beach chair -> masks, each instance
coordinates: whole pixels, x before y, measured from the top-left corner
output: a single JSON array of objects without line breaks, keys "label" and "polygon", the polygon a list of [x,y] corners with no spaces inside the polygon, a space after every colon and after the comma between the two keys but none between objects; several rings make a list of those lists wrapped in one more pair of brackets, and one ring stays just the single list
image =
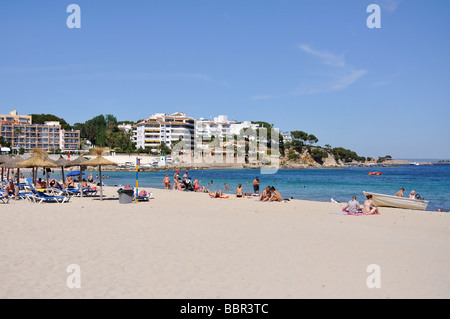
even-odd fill
[{"label": "beach chair", "polygon": [[85,187],[84,189],[83,187],[83,196],[93,196],[97,195],[98,191],[96,188],[89,187]]},{"label": "beach chair", "polygon": [[47,202],[51,202],[64,203],[69,201],[70,200],[70,196],[52,196],[45,194],[42,192],[36,190],[32,190],[33,195],[29,197],[32,197],[33,201],[38,203]]},{"label": "beach chair", "polygon": [[55,202],[62,203],[66,202],[70,200],[70,196],[56,196],[48,195],[40,191],[39,191],[32,185],[31,180],[26,179],[28,186],[28,187],[31,191],[31,195],[29,192],[26,196],[29,200],[39,203],[46,202]]},{"label": "beach chair", "polygon": [[0,199],[2,202],[3,203],[9,203],[9,199],[10,197],[2,190],[0,190]]},{"label": "beach chair", "polygon": [[139,201],[148,201],[151,197],[152,199],[153,193],[151,193],[144,191],[139,192],[139,194],[136,194],[136,190],[135,193],[135,199],[137,195],[137,199]]}]

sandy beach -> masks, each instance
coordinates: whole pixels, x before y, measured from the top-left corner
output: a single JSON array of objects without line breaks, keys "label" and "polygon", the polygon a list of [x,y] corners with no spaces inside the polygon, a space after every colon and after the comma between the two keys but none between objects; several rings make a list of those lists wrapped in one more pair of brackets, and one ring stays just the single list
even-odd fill
[{"label": "sandy beach", "polygon": [[[450,213],[380,208],[381,215],[369,216],[351,216],[338,214],[343,204],[294,200],[282,203],[263,203],[251,198],[247,199],[211,199],[209,194],[151,189],[154,198],[147,202],[119,204],[117,188],[107,187],[103,189],[107,197],[103,202],[97,198],[72,198],[68,204],[37,204],[27,201],[10,200],[9,204],[0,204],[1,219],[0,236],[0,298],[233,298],[242,299],[265,298],[450,298],[450,277],[448,270],[450,263]],[[79,265],[81,287],[70,289],[66,282],[71,273],[67,272],[67,267],[73,264]],[[372,273],[367,271],[367,266],[378,264],[380,288],[369,288],[366,281]]]}]

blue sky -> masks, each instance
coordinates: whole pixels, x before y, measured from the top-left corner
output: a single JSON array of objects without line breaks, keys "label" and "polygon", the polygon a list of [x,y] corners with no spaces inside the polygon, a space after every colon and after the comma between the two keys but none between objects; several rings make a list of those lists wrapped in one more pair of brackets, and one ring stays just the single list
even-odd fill
[{"label": "blue sky", "polygon": [[[229,119],[266,121],[285,131],[302,130],[317,136],[321,145],[341,146],[356,151],[359,155],[376,157],[390,154],[396,158],[450,158],[450,42],[447,37],[450,26],[450,0],[355,0],[337,1],[327,0],[193,0],[175,1],[53,0],[39,1],[1,0],[0,5],[0,114],[16,108],[20,114],[49,113],[62,117],[71,124],[85,121],[99,114],[113,114],[120,120],[139,120],[157,112],[169,113],[179,111],[196,118],[227,114]],[[70,29],[66,26],[67,6],[73,2],[81,7],[81,29]],[[381,29],[369,29],[366,24],[368,4],[379,4],[381,8]]]}]

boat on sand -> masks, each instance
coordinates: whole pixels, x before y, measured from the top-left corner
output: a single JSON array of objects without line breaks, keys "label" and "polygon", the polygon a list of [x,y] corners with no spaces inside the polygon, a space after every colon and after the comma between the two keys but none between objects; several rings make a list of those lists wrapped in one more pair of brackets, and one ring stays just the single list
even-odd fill
[{"label": "boat on sand", "polygon": [[407,209],[420,210],[425,210],[429,202],[424,200],[418,199],[413,199],[402,197],[394,196],[363,191],[365,196],[372,195],[372,200],[375,205],[379,207],[390,207]]}]

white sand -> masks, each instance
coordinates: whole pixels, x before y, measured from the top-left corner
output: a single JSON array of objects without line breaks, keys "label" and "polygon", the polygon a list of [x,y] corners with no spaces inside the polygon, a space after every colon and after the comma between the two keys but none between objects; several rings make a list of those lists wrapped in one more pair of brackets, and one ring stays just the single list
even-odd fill
[{"label": "white sand", "polygon": [[[118,204],[116,188],[105,188],[110,199],[101,201],[96,198],[73,198],[67,204],[35,204],[30,202],[11,200],[9,204],[0,204],[1,221],[0,236],[0,298],[266,298],[450,298],[450,276],[448,270],[450,263],[450,214],[382,208],[379,216],[348,216],[336,214],[344,204],[322,203],[296,200],[285,203],[263,203],[250,199],[212,199],[206,194],[152,189],[155,199],[137,204]],[[80,268],[81,288],[68,289],[66,283],[69,274],[66,269],[69,264],[77,264]],[[371,263],[381,266],[380,288],[368,288],[366,281],[370,274],[366,270]]]}]

